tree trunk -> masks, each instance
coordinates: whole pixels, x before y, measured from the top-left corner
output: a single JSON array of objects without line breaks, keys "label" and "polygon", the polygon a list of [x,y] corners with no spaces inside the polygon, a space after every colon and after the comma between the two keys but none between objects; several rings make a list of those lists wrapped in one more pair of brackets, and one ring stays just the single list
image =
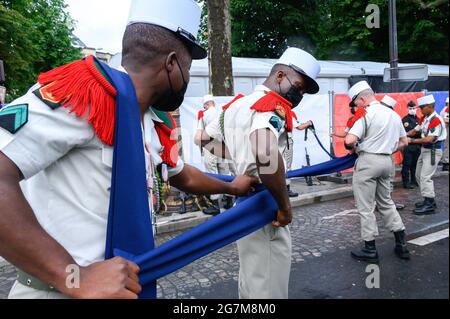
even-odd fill
[{"label": "tree trunk", "polygon": [[210,93],[216,96],[230,96],[234,95],[232,67],[231,44],[231,29],[230,6],[230,0],[207,0],[208,11],[209,47],[209,53],[208,57],[209,63],[209,85]]}]

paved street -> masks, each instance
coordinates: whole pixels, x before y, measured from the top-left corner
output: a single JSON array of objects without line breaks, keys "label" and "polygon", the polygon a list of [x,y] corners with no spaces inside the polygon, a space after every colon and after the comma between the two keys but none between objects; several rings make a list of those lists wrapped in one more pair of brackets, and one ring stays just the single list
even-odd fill
[{"label": "paved street", "polygon": [[[449,298],[448,278],[449,260],[448,237],[424,246],[409,244],[412,255],[411,261],[400,261],[393,253],[393,235],[386,231],[380,222],[380,236],[377,242],[381,260],[379,265],[380,273],[380,288],[368,289],[365,283],[369,274],[366,270],[367,264],[350,259],[350,250],[358,248],[361,242],[359,220],[352,198],[343,199],[300,207],[295,210],[295,217],[291,228],[293,240],[293,262],[290,287],[290,298]],[[237,298],[238,257],[235,243],[231,244],[163,278],[158,281],[158,298]],[[403,189],[395,189],[394,200],[407,206],[401,213],[407,228],[408,240],[448,228],[449,211],[448,198],[449,181],[447,175],[434,179],[437,192],[438,214],[420,217],[412,214],[414,203],[420,198],[418,190],[407,191]],[[5,298],[16,274],[11,266],[2,266],[0,270],[0,298]],[[157,240],[159,244],[176,236],[180,233],[170,233],[158,236]]]}]

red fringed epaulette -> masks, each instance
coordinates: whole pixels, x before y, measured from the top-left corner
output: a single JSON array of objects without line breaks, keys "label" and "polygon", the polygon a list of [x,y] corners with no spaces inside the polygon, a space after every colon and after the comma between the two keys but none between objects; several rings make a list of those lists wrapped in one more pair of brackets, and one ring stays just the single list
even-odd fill
[{"label": "red fringed epaulette", "polygon": [[243,97],[245,96],[243,94],[239,94],[236,96],[229,102],[223,106],[222,105],[222,110],[224,110],[224,111],[228,109],[232,104]]},{"label": "red fringed epaulette", "polygon": [[42,86],[38,89],[41,99],[68,109],[78,117],[83,118],[87,116],[87,120],[93,127],[96,134],[101,141],[108,145],[113,145],[114,137],[115,113],[115,98],[117,94],[116,90],[101,73],[97,68],[95,64],[94,57],[90,56],[82,60],[76,61],[41,74],[38,76],[38,83]]},{"label": "red fringed epaulette", "polygon": [[356,122],[367,114],[367,111],[363,108],[358,108],[354,116],[347,122],[347,127],[351,129]]},{"label": "red fringed epaulette", "polygon": [[178,148],[177,143],[176,136],[172,136],[172,134],[176,129],[176,124],[171,114],[167,113],[170,119],[173,128],[168,127],[165,123],[161,122],[154,122],[156,131],[163,149],[161,156],[162,160],[166,164],[171,167],[176,167],[178,160]]},{"label": "red fringed epaulette", "polygon": [[284,120],[286,124],[286,128],[288,132],[292,132],[293,126],[292,120],[293,116],[292,114],[294,113],[291,108],[292,104],[288,101],[273,91],[269,91],[250,108],[258,112],[275,112]]}]

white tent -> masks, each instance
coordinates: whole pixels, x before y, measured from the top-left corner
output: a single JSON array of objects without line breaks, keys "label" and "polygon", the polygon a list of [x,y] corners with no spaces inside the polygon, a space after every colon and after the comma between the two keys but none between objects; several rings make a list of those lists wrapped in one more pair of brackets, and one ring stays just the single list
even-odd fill
[{"label": "white tent", "polygon": [[[337,94],[343,94],[347,93],[349,87],[348,78],[352,76],[361,75],[382,76],[384,73],[384,69],[389,67],[389,63],[384,63],[365,61],[319,61],[321,65],[321,71],[318,80],[320,87],[320,94],[327,94],[330,90]],[[256,85],[262,83],[269,73],[272,67],[276,63],[277,59],[247,58],[232,58],[234,81],[234,90],[236,94],[239,93],[247,94],[251,93]],[[187,92],[185,97],[199,97],[208,94],[209,89],[208,66],[208,59],[194,60],[190,72],[191,78]],[[449,66],[445,65],[428,65],[429,72],[429,76],[449,76]],[[114,67],[120,65],[121,57],[121,53],[114,55],[109,64]],[[416,64],[400,64],[399,66],[418,65]]]}]

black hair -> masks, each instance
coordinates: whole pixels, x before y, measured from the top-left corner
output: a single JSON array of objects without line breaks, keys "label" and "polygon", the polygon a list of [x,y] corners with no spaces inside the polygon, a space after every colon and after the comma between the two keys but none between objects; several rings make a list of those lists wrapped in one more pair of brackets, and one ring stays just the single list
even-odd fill
[{"label": "black hair", "polygon": [[180,63],[185,64],[191,56],[188,48],[182,39],[173,32],[165,28],[156,25],[144,23],[135,23],[128,26],[125,31],[122,42],[122,65],[137,73],[142,66],[150,64],[154,59],[164,55],[167,55],[171,52],[175,51]]},{"label": "black hair", "polygon": [[409,107],[415,107],[416,105],[417,104],[412,101],[409,101],[407,105]]}]

